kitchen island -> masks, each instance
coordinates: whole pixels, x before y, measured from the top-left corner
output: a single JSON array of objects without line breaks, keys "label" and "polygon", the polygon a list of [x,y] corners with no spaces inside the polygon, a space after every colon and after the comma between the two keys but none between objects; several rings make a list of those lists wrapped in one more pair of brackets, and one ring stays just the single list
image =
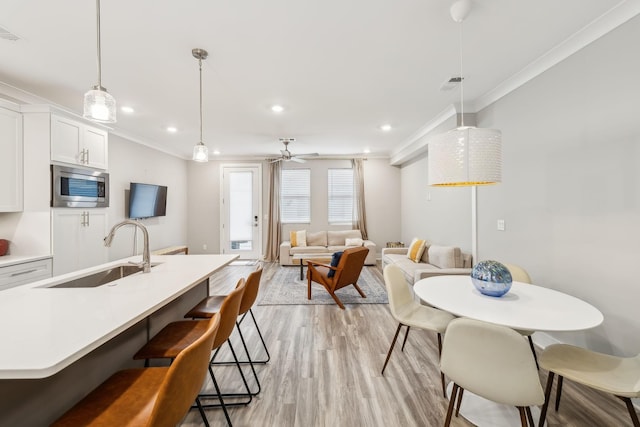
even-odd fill
[{"label": "kitchen island", "polygon": [[54,277],[0,292],[0,391],[0,425],[40,425],[48,423],[115,371],[124,368],[138,366],[140,362],[131,362],[131,355],[151,336],[169,322],[181,318],[184,313],[208,293],[208,277],[235,259],[238,255],[169,255],[151,257],[152,267],[150,273],[136,273],[96,287],[67,288],[55,286],[131,261],[140,262],[138,256]]}]

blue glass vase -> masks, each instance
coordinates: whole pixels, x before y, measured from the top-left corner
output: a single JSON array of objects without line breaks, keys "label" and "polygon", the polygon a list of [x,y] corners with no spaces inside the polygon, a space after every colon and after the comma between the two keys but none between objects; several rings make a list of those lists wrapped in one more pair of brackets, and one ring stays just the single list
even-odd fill
[{"label": "blue glass vase", "polygon": [[510,289],[512,284],[512,278],[511,274],[506,266],[496,261],[488,260],[479,262],[473,269],[471,273],[472,282],[478,291],[485,295],[495,297],[500,297],[507,293]]}]

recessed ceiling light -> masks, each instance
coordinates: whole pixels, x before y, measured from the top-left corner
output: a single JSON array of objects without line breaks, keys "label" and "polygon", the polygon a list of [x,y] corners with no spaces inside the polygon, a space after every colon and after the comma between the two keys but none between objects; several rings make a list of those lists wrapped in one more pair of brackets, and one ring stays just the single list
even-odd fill
[{"label": "recessed ceiling light", "polygon": [[213,153],[215,155],[220,155],[220,151],[218,150],[214,150]]},{"label": "recessed ceiling light", "polygon": [[366,148],[362,151],[366,154],[370,153],[370,149],[368,148]]},{"label": "recessed ceiling light", "polygon": [[121,109],[121,111],[125,113],[130,114],[134,112],[134,109],[132,107],[128,106],[122,106]]},{"label": "recessed ceiling light", "polygon": [[273,105],[271,108],[272,112],[276,113],[280,113],[284,111],[284,108],[280,105]]},{"label": "recessed ceiling light", "polygon": [[167,131],[171,133],[175,133],[177,132],[177,128],[172,126],[170,126],[166,128]]},{"label": "recessed ceiling light", "polygon": [[391,130],[392,128],[390,124],[385,124],[381,126],[380,125],[380,129],[383,131],[387,132]]}]

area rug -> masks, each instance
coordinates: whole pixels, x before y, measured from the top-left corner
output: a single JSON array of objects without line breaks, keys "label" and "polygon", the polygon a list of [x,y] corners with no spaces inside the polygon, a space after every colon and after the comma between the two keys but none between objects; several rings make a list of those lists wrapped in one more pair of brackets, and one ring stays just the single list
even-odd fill
[{"label": "area rug", "polygon": [[[305,280],[300,280],[299,276],[300,272],[299,267],[280,267],[269,282],[263,284],[261,294],[258,301],[258,305],[307,305],[336,304],[327,291],[319,284],[312,283],[312,300],[307,300],[307,291],[306,268],[305,269]],[[348,286],[337,291],[336,295],[345,304],[388,304],[387,294],[384,284],[374,270],[377,267],[364,267],[357,283],[367,297],[363,299],[353,286]]]}]

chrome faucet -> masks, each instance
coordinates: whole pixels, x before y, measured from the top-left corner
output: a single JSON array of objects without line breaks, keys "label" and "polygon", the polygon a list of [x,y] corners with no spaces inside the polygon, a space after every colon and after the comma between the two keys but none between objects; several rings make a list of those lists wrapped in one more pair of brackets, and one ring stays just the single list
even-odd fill
[{"label": "chrome faucet", "polygon": [[149,243],[148,232],[145,226],[141,223],[130,219],[126,219],[121,222],[114,225],[108,234],[103,240],[106,247],[110,247],[113,239],[115,235],[116,230],[125,225],[130,224],[140,228],[142,230],[144,238],[143,258],[142,265],[144,273],[149,273],[151,269]]}]

